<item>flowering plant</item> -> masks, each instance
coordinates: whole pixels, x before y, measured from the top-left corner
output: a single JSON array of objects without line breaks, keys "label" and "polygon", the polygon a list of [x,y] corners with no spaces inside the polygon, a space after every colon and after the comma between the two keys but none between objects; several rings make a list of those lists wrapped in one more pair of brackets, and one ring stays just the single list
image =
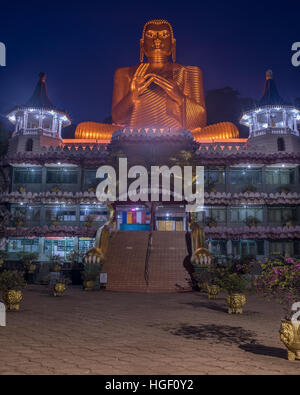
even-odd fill
[{"label": "flowering plant", "polygon": [[270,258],[261,264],[262,270],[262,275],[255,277],[255,285],[257,292],[258,292],[269,298],[272,297],[284,305],[287,314],[286,318],[289,319],[290,317],[288,312],[292,312],[290,308],[292,303],[300,301],[300,261],[293,258],[282,259],[280,257],[276,258]]},{"label": "flowering plant", "polygon": [[225,292],[230,295],[236,293],[243,293],[246,291],[248,284],[248,279],[244,275],[244,265],[240,265],[232,262],[228,262],[227,264],[223,265],[217,265],[216,270],[217,283],[221,288]]}]

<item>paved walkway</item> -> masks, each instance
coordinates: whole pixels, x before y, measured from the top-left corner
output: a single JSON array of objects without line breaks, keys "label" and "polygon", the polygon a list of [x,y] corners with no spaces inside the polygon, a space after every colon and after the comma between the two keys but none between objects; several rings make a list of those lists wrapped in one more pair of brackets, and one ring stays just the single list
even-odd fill
[{"label": "paved walkway", "polygon": [[21,311],[7,313],[7,327],[0,327],[0,374],[175,374],[300,374],[300,361],[287,361],[285,348],[279,339],[278,332],[282,313],[281,306],[250,295],[243,316],[232,316],[227,314],[223,295],[217,301],[209,301],[205,294],[193,293],[167,294],[145,294],[115,293],[104,291],[87,293],[78,288],[69,288],[66,295],[61,298],[50,297],[45,287],[39,286],[28,286],[25,291]]}]

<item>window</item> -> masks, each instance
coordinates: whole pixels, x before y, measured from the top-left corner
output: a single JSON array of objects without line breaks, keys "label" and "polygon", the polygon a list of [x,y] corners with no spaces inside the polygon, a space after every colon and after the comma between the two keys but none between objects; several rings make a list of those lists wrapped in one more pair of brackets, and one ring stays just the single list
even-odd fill
[{"label": "window", "polygon": [[260,169],[250,169],[247,168],[243,169],[230,169],[230,184],[236,185],[240,184],[253,185],[262,183],[262,170]]},{"label": "window", "polygon": [[25,151],[29,151],[28,152],[33,150],[33,141],[32,139],[28,139],[26,143],[25,150]]},{"label": "window", "polygon": [[232,242],[232,252],[234,256],[241,256],[243,257],[257,255],[264,255],[264,240],[235,240],[233,241]]},{"label": "window", "polygon": [[84,172],[84,184],[92,186],[99,183],[100,181],[100,179],[97,179],[96,176],[97,169],[85,169]]},{"label": "window", "polygon": [[18,169],[14,168],[14,183],[17,184],[23,184],[38,183],[42,183],[42,169],[38,168],[32,168]]},{"label": "window", "polygon": [[54,255],[59,255],[62,259],[66,259],[67,255],[75,248],[75,239],[73,238],[69,238],[61,237],[59,238],[53,239],[49,238],[45,238],[44,249],[44,254],[50,257]]},{"label": "window", "polygon": [[39,223],[40,221],[40,207],[38,206],[15,206],[11,208],[12,220],[12,225],[17,226],[18,224],[21,225],[32,223],[34,222]]},{"label": "window", "polygon": [[76,221],[76,212],[75,208],[52,207],[46,207],[46,220],[49,221],[55,222]]},{"label": "window", "polygon": [[108,219],[107,218],[108,213],[106,209],[102,208],[85,207],[81,207],[80,212],[80,221],[88,221],[89,219],[93,221],[100,222],[104,222]]},{"label": "window", "polygon": [[196,214],[197,221],[201,223],[212,221],[214,221],[218,223],[222,222],[226,222],[226,208],[224,207],[206,207],[205,206],[204,211],[198,212]]},{"label": "window", "polygon": [[233,223],[247,223],[247,221],[251,219],[259,222],[263,222],[263,208],[261,207],[255,207],[257,208],[250,207],[246,207],[240,208],[242,207],[239,207],[235,208],[231,208],[230,211],[230,221]]},{"label": "window", "polygon": [[283,138],[281,137],[277,139],[277,145],[278,151],[285,151],[285,142]]},{"label": "window", "polygon": [[38,253],[39,249],[39,239],[37,238],[9,238],[8,243],[8,252],[18,253],[19,252],[33,252]]},{"label": "window", "polygon": [[204,177],[205,185],[218,184],[225,184],[226,173],[225,172],[225,168],[221,167],[222,168],[218,168],[208,167],[210,168],[205,168],[204,173]]},{"label": "window", "polygon": [[293,255],[293,241],[270,241],[269,245],[269,249],[271,254],[277,254],[284,255],[287,253]]},{"label": "window", "polygon": [[268,221],[270,222],[281,223],[289,221],[296,221],[297,219],[297,212],[296,207],[289,207],[285,208],[279,207],[274,208],[269,206],[268,211]]},{"label": "window", "polygon": [[73,169],[62,168],[60,169],[47,169],[47,180],[46,182],[50,184],[77,184],[78,180],[78,171]]},{"label": "window", "polygon": [[266,182],[267,184],[280,185],[284,184],[285,185],[294,184],[295,180],[295,169],[271,168],[273,169],[268,168],[270,169],[266,169]]},{"label": "window", "polygon": [[226,241],[224,240],[213,240],[209,242],[209,245],[211,253],[215,256],[225,255],[227,254]]},{"label": "window", "polygon": [[86,253],[90,248],[94,247],[95,243],[95,239],[91,238],[80,238],[79,241],[79,252],[82,253]]}]

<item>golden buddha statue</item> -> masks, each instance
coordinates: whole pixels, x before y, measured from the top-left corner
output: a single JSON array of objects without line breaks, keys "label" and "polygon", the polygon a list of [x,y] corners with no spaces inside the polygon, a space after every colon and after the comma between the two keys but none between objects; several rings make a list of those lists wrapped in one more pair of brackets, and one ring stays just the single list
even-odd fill
[{"label": "golden buddha statue", "polygon": [[[229,122],[206,126],[206,113],[202,74],[200,68],[193,66],[184,66],[176,63],[176,42],[170,22],[158,19],[149,21],[145,24],[140,42],[140,64],[117,69],[114,76],[114,82],[112,106],[112,113],[113,125],[99,124],[95,130],[91,130],[91,123],[82,123],[78,125],[75,134],[76,138],[110,138],[113,132],[121,127],[144,128],[164,128],[176,130],[185,129],[193,133],[196,139],[234,138],[238,137],[238,130],[235,125]],[[143,62],[146,55],[147,62]],[[172,57],[172,63],[168,60]]]}]

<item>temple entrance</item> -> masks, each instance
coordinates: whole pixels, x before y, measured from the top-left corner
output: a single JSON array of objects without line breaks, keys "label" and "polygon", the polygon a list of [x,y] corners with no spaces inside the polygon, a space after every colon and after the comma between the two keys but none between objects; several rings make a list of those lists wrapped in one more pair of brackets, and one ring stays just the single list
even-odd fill
[{"label": "temple entrance", "polygon": [[143,206],[118,206],[116,215],[117,221],[117,229],[123,231],[150,231],[151,214],[148,208]]},{"label": "temple entrance", "polygon": [[160,231],[183,231],[184,229],[183,219],[179,218],[173,218],[169,220],[165,220],[163,219],[157,218],[157,230]]},{"label": "temple entrance", "polygon": [[157,206],[155,214],[155,229],[159,231],[186,231],[186,214],[184,206]]}]

